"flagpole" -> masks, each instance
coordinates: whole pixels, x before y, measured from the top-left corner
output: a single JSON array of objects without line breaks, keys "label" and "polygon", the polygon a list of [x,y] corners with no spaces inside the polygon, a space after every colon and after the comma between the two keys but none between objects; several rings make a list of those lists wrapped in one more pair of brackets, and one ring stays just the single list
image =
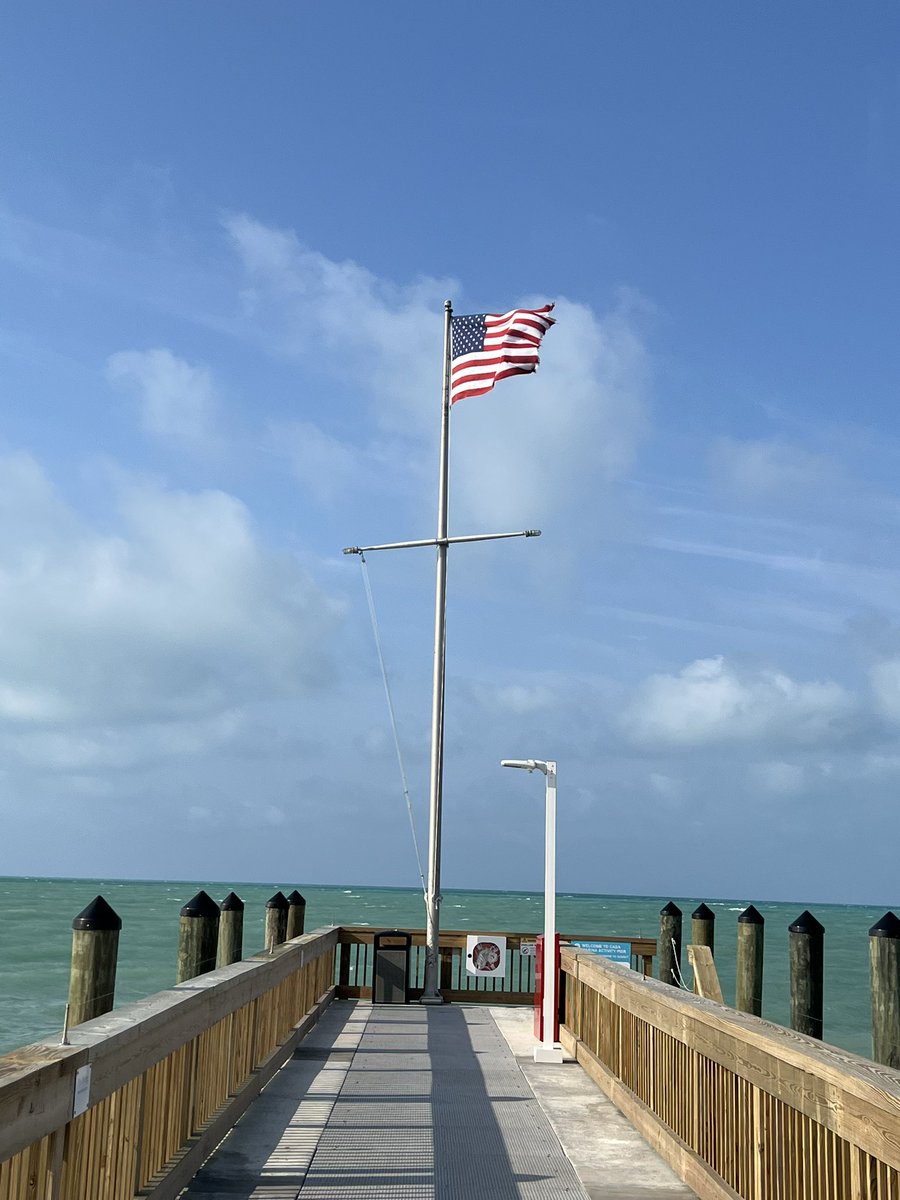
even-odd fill
[{"label": "flagpole", "polygon": [[445,653],[445,626],[448,538],[449,446],[451,335],[452,303],[448,299],[444,307],[444,338],[437,537],[431,743],[428,875],[426,898],[426,953],[424,987],[421,1002],[427,1004],[439,1004],[443,1002],[439,989],[440,888],[444,711]]},{"label": "flagpole", "polygon": [[[441,843],[445,662],[445,621],[448,547],[451,543],[540,536],[540,530],[532,529],[511,533],[468,535],[450,539],[448,533],[449,449],[452,343],[452,303],[448,299],[445,304],[437,537],[365,547],[353,546],[344,549],[344,554],[360,554],[369,551],[433,545],[437,548],[434,632],[430,778],[428,881],[425,896],[426,918],[426,957],[422,1003],[436,1005],[444,1003],[439,988],[439,951],[441,888]],[[497,361],[514,367],[495,374],[489,379],[479,372],[468,381],[464,376],[457,397],[482,394],[492,388],[497,379],[512,373],[530,373],[538,365],[538,347],[545,330],[555,322],[548,316],[553,304],[538,310],[515,310],[503,315],[485,314],[459,319],[469,322],[461,358],[480,362],[486,357],[496,366]],[[482,353],[489,326],[493,340],[487,354]]]}]

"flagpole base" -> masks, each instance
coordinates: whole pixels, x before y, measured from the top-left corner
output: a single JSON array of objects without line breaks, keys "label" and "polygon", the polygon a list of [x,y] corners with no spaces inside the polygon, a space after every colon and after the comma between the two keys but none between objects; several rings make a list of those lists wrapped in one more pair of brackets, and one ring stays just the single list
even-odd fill
[{"label": "flagpole base", "polygon": [[424,995],[420,997],[419,1003],[428,1006],[440,1006],[445,1003],[443,997],[438,993],[434,995]]}]

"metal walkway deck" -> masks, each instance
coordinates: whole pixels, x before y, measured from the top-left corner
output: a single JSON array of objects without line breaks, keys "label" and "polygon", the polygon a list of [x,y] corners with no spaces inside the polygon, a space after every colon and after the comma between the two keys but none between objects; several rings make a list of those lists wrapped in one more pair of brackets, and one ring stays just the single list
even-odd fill
[{"label": "metal walkway deck", "polygon": [[486,1007],[423,1008],[335,1002],[284,1069],[274,1078],[182,1196],[187,1200],[477,1200],[585,1200],[589,1197],[502,1033]]}]

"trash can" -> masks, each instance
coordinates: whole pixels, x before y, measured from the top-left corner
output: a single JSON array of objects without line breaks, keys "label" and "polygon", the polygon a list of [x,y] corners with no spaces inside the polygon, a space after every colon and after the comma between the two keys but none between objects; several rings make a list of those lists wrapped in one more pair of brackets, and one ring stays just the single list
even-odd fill
[{"label": "trash can", "polygon": [[398,930],[376,932],[373,941],[374,958],[372,1000],[375,1004],[407,1004],[409,997],[409,969],[412,937],[410,933]]}]

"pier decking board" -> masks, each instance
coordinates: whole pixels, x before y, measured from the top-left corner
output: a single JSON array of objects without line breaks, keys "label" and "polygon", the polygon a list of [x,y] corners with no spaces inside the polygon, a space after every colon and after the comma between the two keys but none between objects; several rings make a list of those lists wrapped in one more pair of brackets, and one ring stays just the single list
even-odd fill
[{"label": "pier decking board", "polygon": [[[589,1200],[596,1197],[692,1196],[673,1176],[671,1186],[644,1188],[639,1178],[623,1191],[583,1185],[492,1013],[485,1008],[386,1006],[346,1002],[335,1003],[192,1183],[182,1200],[505,1200]],[[566,1069],[582,1074],[575,1064]]]}]

